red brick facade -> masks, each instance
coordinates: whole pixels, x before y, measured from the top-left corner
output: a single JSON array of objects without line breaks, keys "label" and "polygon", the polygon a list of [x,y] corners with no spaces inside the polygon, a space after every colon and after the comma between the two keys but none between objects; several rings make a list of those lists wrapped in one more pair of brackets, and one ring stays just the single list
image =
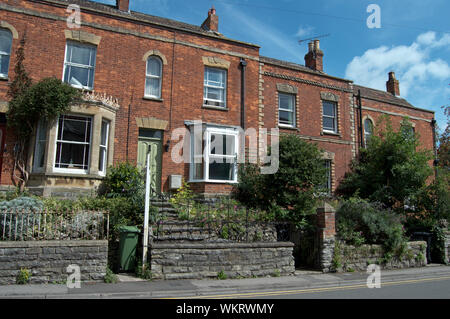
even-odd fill
[{"label": "red brick facade", "polygon": [[[66,44],[68,40],[78,40],[97,44],[94,91],[117,99],[119,108],[115,111],[113,157],[110,161],[115,163],[127,160],[137,163],[139,127],[146,127],[140,119],[152,119],[163,125],[162,154],[162,191],[168,191],[169,175],[181,175],[189,181],[189,164],[177,164],[171,160],[171,151],[177,141],[168,142],[174,129],[186,127],[186,121],[200,120],[205,123],[234,127],[243,125],[247,128],[278,128],[278,93],[291,90],[295,97],[295,128],[280,128],[281,133],[296,133],[302,138],[316,143],[326,151],[332,163],[332,186],[333,190],[348,169],[360,146],[357,88],[351,81],[327,75],[322,69],[327,52],[305,57],[307,67],[260,56],[258,46],[229,39],[221,35],[215,10],[211,9],[202,27],[145,15],[87,1],[70,1],[81,6],[81,29],[69,29],[66,20],[69,16],[66,1],[30,1],[4,0],[0,5],[1,28],[8,29],[18,36],[13,38],[8,78],[0,81],[0,105],[4,114],[8,99],[6,95],[8,84],[14,75],[15,53],[21,39],[26,33],[25,56],[25,67],[35,82],[48,76],[62,79],[65,59]],[[362,117],[368,116],[375,121],[382,114],[390,114],[395,124],[399,123],[405,115],[410,117],[426,148],[433,149],[432,112],[415,108],[403,100],[383,91],[377,95],[375,90],[362,88]],[[226,70],[226,108],[203,107],[204,69],[211,65]],[[146,58],[152,55],[159,57],[162,63],[161,98],[144,98],[146,76]],[[335,133],[325,132],[322,126],[322,102],[329,99],[337,105],[337,128]],[[14,144],[13,136],[8,131],[0,185],[11,185],[10,155]],[[229,183],[204,183],[192,183],[194,190],[203,193],[227,193],[232,189]],[[72,178],[63,174],[59,177],[52,173],[50,163],[44,176],[58,178],[53,183],[64,186],[64,180]],[[242,120],[242,60],[246,61],[245,74],[244,124]],[[89,172],[84,179],[102,180]],[[89,188],[92,183],[81,185],[73,182],[79,186]],[[128,1],[120,1],[120,6],[127,6]],[[84,176],[77,176],[80,181]]]}]

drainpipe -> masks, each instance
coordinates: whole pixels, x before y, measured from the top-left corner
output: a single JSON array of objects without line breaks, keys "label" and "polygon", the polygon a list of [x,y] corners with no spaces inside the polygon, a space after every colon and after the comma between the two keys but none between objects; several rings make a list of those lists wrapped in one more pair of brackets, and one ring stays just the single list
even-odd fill
[{"label": "drainpipe", "polygon": [[363,137],[363,131],[362,112],[362,106],[361,93],[359,89],[357,99],[358,99],[359,117],[359,126],[360,140],[361,148],[365,148],[364,138]]},{"label": "drainpipe", "polygon": [[241,126],[244,131],[245,129],[245,74],[247,63],[244,59],[242,59],[240,60],[241,70]]},{"label": "drainpipe", "polygon": [[431,122],[433,138],[433,147],[434,159],[433,164],[435,173],[435,177],[437,180],[438,174],[438,169],[437,167],[439,163],[439,161],[437,153],[436,138],[436,121],[433,117],[433,119]]}]

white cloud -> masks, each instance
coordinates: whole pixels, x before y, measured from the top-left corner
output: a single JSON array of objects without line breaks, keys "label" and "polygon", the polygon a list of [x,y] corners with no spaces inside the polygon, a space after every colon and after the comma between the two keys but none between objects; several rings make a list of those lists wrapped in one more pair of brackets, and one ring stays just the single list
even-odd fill
[{"label": "white cloud", "polygon": [[419,35],[415,41],[409,46],[402,45],[390,47],[384,46],[377,48],[368,50],[361,56],[354,57],[352,61],[347,65],[345,77],[355,81],[355,83],[377,89],[384,90],[388,72],[393,70],[400,82],[400,91],[401,95],[406,97],[411,92],[415,92],[419,89],[423,89],[430,85],[430,81],[442,81],[450,78],[450,67],[446,61],[438,58],[433,59],[429,56],[435,52],[431,49],[444,48],[450,48],[450,35],[447,34],[439,38],[436,36],[435,32],[427,32]]},{"label": "white cloud", "polygon": [[307,35],[309,35],[313,32],[314,28],[315,27],[307,26],[299,26],[299,28],[296,34],[294,35],[297,37],[303,37]]}]

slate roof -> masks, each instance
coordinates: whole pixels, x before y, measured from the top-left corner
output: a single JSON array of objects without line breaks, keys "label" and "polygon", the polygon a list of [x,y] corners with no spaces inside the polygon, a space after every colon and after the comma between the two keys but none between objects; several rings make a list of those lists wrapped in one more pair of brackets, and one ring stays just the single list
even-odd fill
[{"label": "slate roof", "polygon": [[259,48],[259,46],[254,44],[228,38],[219,33],[203,29],[200,25],[194,25],[170,19],[151,15],[133,11],[125,12],[120,10],[115,6],[87,0],[44,0],[41,2],[46,2],[65,5],[73,4],[78,5],[82,8],[99,12],[123,18],[131,19],[152,24],[161,26],[204,35],[218,38]]}]

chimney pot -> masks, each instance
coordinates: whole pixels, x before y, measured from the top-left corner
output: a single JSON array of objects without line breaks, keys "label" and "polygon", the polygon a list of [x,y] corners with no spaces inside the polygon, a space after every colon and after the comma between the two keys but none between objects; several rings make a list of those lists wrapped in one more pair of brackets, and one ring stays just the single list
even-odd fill
[{"label": "chimney pot", "polygon": [[201,26],[202,28],[207,30],[210,31],[218,32],[218,17],[216,14],[216,10],[213,5],[212,7],[208,12],[208,16],[202,24]]},{"label": "chimney pot", "polygon": [[386,81],[386,86],[387,92],[388,92],[395,96],[399,96],[400,95],[399,82],[395,77],[395,72],[391,71],[390,73],[389,71],[389,78],[387,82]]},{"label": "chimney pot", "polygon": [[308,43],[308,47],[309,51],[308,52],[305,56],[305,66],[306,66],[311,69],[318,71],[323,72],[323,53],[320,49],[320,41],[318,40],[314,40]]},{"label": "chimney pot", "polygon": [[116,0],[116,7],[121,11],[129,12],[129,4],[130,0]]}]

